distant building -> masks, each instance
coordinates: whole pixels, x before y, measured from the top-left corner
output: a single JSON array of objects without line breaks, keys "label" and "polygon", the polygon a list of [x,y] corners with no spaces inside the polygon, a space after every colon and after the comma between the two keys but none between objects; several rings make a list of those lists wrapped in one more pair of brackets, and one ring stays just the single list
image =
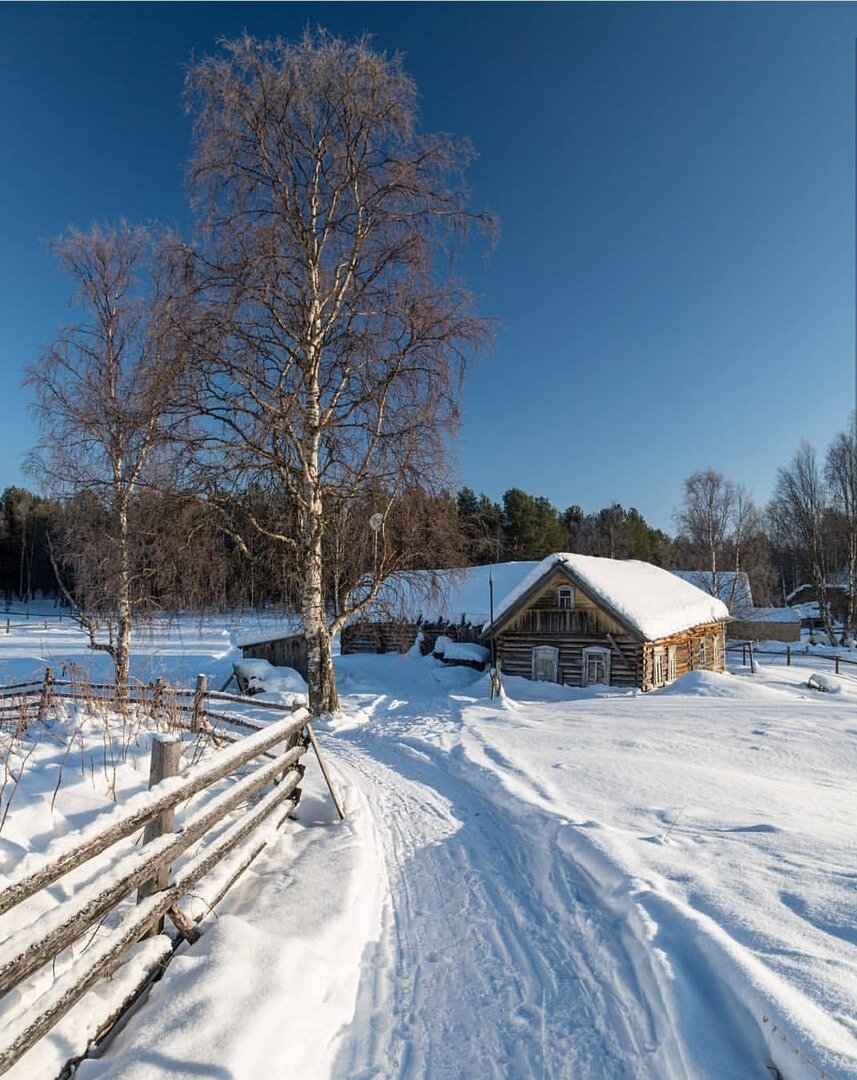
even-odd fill
[{"label": "distant building", "polygon": [[739,640],[763,641],[800,642],[802,620],[800,611],[790,607],[779,607],[759,608],[755,607],[732,620],[728,627],[728,637]]},{"label": "distant building", "polygon": [[718,571],[714,573],[710,570],[673,570],[672,573],[725,603],[731,615],[737,618],[743,613],[751,610],[754,606],[749,577],[745,571]]}]

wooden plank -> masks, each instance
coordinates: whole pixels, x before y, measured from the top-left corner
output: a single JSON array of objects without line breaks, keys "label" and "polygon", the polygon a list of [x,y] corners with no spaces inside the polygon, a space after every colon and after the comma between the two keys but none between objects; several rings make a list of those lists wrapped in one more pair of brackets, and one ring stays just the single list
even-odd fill
[{"label": "wooden plank", "polygon": [[122,899],[175,859],[203,836],[228,813],[247,798],[296,763],[306,750],[302,744],[290,750],[242,780],[214,799],[201,811],[188,820],[179,833],[162,836],[145,847],[122,859],[112,868],[108,884],[104,885],[97,881],[57,909],[48,912],[0,946],[0,995],[5,994],[24,978],[70,945]]},{"label": "wooden plank", "polygon": [[141,937],[147,926],[162,916],[218,861],[287,798],[300,779],[299,773],[294,773],[291,785],[281,785],[274,789],[250,812],[224,834],[182,871],[180,880],[168,889],[154,895],[128,911],[116,929],[102,939],[95,941],[24,1014],[17,1017],[0,1031],[0,1074],[4,1073],[31,1047],[101,978],[110,974],[119,964],[125,951]]},{"label": "wooden plank", "polygon": [[159,794],[157,789],[130,800],[131,809],[114,822],[108,822],[81,842],[70,846],[67,838],[57,838],[43,855],[27,858],[22,869],[9,875],[11,882],[0,894],[0,915],[118,841],[136,832],[155,816],[189,798],[289,736],[302,730],[308,716],[305,709],[298,715],[271,725],[220,751],[209,760],[189,769],[184,779],[170,784],[166,792]]}]

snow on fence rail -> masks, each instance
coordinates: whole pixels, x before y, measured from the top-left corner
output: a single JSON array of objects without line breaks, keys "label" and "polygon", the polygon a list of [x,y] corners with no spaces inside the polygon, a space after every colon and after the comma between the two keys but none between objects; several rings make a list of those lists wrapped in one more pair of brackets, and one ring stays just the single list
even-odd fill
[{"label": "snow on fence rail", "polygon": [[[313,740],[308,711],[266,703],[267,725],[259,717],[224,714],[225,722],[253,730],[188,769],[183,776],[153,777],[150,790],[99,816],[80,834],[56,838],[43,854],[30,854],[7,876],[0,896],[0,996],[9,994],[35,973],[42,970],[113,912],[120,916],[104,938],[90,943],[31,1005],[16,1012],[14,999],[2,1003],[13,1016],[0,1031],[0,1074],[4,1073],[46,1034],[95,983],[114,972],[130,948],[143,938],[160,934],[163,917],[168,915],[182,937],[195,941],[193,923],[178,907],[179,901],[229,854],[228,881],[214,881],[213,907],[264,847],[267,840],[253,830],[271,817],[279,828],[296,806],[304,768],[300,760]],[[28,926],[3,930],[4,917],[21,903],[147,826],[143,848],[121,852],[67,899],[50,908]],[[119,701],[112,686],[82,688],[52,680],[49,671],[45,682],[0,688],[0,706],[15,697],[20,715],[28,719],[59,698],[71,701],[92,700],[94,691],[104,691],[97,701]],[[130,989],[101,1026],[106,1029],[162,965],[176,944],[163,934],[155,938]],[[172,809],[227,777],[235,781],[188,816],[179,830],[160,832],[165,819],[170,830]],[[171,692],[192,702],[188,708],[199,720],[202,698],[248,705],[247,700],[230,695],[201,695],[198,688]],[[176,743],[175,736],[160,736],[153,745],[153,762],[160,758],[165,744]],[[169,883],[170,866],[194,845],[199,845],[179,867]],[[272,789],[239,812],[241,805],[272,783]],[[134,695],[152,705],[156,687]],[[232,813],[229,824],[211,840],[212,831]],[[271,724],[270,711],[290,714]],[[137,890],[137,906],[124,903]],[[250,765],[252,770],[239,778],[233,774]]]}]

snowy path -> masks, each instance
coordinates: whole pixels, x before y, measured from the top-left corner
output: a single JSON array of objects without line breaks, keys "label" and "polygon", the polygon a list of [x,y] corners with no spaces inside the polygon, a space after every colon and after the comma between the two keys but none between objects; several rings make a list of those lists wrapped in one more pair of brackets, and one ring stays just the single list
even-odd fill
[{"label": "snowy path", "polygon": [[[385,839],[392,898],[387,931],[373,955],[365,961],[357,1013],[334,1069],[335,1078],[419,1077],[574,1078],[676,1078],[696,1075],[672,1033],[670,1004],[661,995],[661,979],[650,954],[619,908],[611,910],[592,883],[562,848],[561,834],[568,823],[547,816],[497,790],[486,792],[455,744],[458,718],[447,689],[430,721],[408,716],[405,701],[364,695],[359,725],[339,732],[334,746],[338,763],[370,797],[380,832]],[[741,1045],[732,1027],[732,1061],[720,1060],[731,1078],[769,1076],[755,1052]]]}]

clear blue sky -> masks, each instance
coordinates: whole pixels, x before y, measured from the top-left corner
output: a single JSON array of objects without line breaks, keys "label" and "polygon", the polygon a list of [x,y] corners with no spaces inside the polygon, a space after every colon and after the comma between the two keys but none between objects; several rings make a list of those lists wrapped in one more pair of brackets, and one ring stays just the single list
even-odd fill
[{"label": "clear blue sky", "polygon": [[56,271],[44,242],[69,226],[122,217],[186,224],[182,179],[190,128],[180,104],[184,65],[192,54],[215,51],[217,38],[247,30],[259,36],[297,36],[308,22],[348,37],[370,30],[381,49],[402,51],[421,93],[424,127],[471,137],[481,155],[470,176],[475,205],[494,209],[503,225],[500,245],[487,264],[474,256],[467,269],[484,312],[500,319],[495,352],[471,369],[458,455],[460,480],[497,498],[511,485],[590,511],[616,500],[670,531],[683,477],[710,464],[766,501],[777,467],[788,462],[803,437],[823,449],[854,408],[854,68],[857,4],[775,4],[38,4],[0,3],[0,362],[4,400],[0,487],[21,482],[20,461],[34,440],[20,369],[68,316],[68,284]]}]

